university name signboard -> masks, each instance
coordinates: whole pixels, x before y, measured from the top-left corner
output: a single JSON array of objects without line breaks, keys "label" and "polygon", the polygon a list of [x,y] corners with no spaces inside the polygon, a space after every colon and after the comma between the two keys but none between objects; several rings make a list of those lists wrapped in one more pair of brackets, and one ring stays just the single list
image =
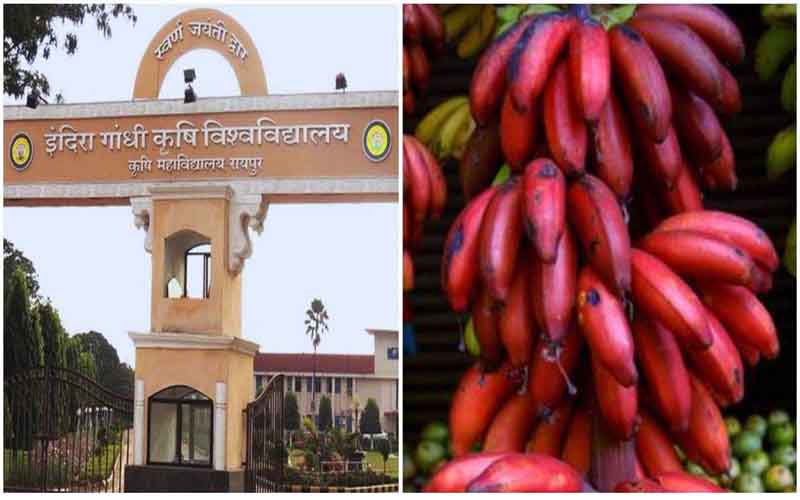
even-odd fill
[{"label": "university name signboard", "polygon": [[397,94],[393,92],[359,93],[224,98],[206,99],[189,105],[179,101],[159,101],[51,106],[43,106],[35,110],[17,106],[5,108],[4,135],[6,157],[4,175],[6,199],[23,197],[22,188],[35,191],[37,185],[158,183],[181,181],[246,180],[289,181],[293,179],[384,180],[395,185],[390,191],[397,192]]}]

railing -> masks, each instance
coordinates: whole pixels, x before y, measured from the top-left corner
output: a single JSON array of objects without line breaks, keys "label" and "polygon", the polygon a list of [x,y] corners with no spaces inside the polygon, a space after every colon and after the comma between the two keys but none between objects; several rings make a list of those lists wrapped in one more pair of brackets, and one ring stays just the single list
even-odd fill
[{"label": "railing", "polygon": [[246,433],[245,488],[247,492],[259,492],[282,491],[284,483],[284,467],[287,459],[283,436],[284,426],[284,397],[283,393],[284,375],[277,375],[268,381],[264,388],[255,400],[249,403],[245,411]]}]

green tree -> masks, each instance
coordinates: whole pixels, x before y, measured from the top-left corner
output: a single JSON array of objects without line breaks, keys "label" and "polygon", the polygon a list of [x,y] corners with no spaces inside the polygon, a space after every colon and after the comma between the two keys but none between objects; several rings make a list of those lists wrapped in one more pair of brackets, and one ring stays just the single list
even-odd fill
[{"label": "green tree", "polygon": [[361,416],[360,427],[361,434],[376,434],[381,433],[380,414],[379,408],[376,402],[373,398],[369,398],[365,406]]},{"label": "green tree", "polygon": [[78,362],[78,371],[80,372],[89,378],[97,381],[97,375],[98,369],[94,358],[90,352],[83,351],[79,353]]},{"label": "green tree", "polygon": [[383,459],[383,473],[386,474],[386,469],[388,458],[391,452],[391,447],[390,443],[388,439],[381,438],[376,440],[376,444],[377,450],[381,455]]},{"label": "green tree", "polygon": [[81,25],[86,17],[92,18],[99,32],[107,39],[112,36],[111,19],[121,17],[135,24],[137,18],[130,6],[122,4],[81,4],[56,3],[52,4],[4,4],[4,93],[17,98],[23,97],[26,91],[35,89],[45,95],[50,95],[50,84],[46,76],[38,71],[23,68],[23,64],[32,65],[39,54],[45,59],[49,58],[51,50],[60,46],[70,55],[74,54],[78,48],[78,36],[73,32],[68,32],[61,39],[55,31],[59,24],[70,23],[74,26]]},{"label": "green tree", "polygon": [[312,376],[312,390],[311,411],[315,411],[316,395],[316,368],[317,364],[316,360],[317,350],[321,340],[321,334],[328,331],[327,319],[329,319],[327,311],[323,303],[318,297],[311,301],[310,307],[306,312],[307,317],[304,321],[306,328],[305,334],[309,336],[312,342],[314,353],[314,364]]},{"label": "green tree", "polygon": [[300,425],[300,418],[297,397],[293,392],[289,392],[285,395],[284,408],[284,425],[287,430],[294,431],[298,430]]},{"label": "green tree", "polygon": [[81,345],[81,351],[88,353],[92,356],[96,370],[97,382],[101,385],[109,388],[114,387],[116,380],[116,371],[118,370],[120,363],[118,354],[116,350],[101,333],[94,331],[74,335]]},{"label": "green tree", "polygon": [[68,336],[62,325],[58,312],[50,302],[41,302],[36,307],[40,322],[43,342],[43,361],[45,366],[62,368],[66,366],[66,345]]},{"label": "green tree", "polygon": [[329,430],[332,426],[332,411],[331,402],[328,396],[324,395],[321,398],[319,408],[319,428],[321,431],[325,431]]},{"label": "green tree", "polygon": [[4,312],[4,375],[6,379],[13,373],[41,366],[43,362],[43,342],[39,320],[35,310],[31,307],[29,290],[27,284],[27,279],[22,269],[18,268],[12,273],[9,286],[5,291]]},{"label": "green tree", "polygon": [[37,298],[39,290],[38,276],[31,260],[29,259],[9,241],[4,238],[4,282],[6,294],[10,288],[10,281],[13,274],[16,269],[21,269],[27,279],[28,292],[32,298]]}]

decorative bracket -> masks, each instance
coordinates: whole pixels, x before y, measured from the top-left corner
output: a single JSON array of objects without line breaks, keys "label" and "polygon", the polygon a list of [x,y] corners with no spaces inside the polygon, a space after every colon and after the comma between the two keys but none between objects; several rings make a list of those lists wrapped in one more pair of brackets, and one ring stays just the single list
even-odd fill
[{"label": "decorative bracket", "polygon": [[146,233],[144,245],[145,250],[149,253],[152,253],[152,227],[151,223],[153,207],[152,200],[150,197],[135,197],[130,199],[132,210],[134,217],[134,224],[137,229],[144,229]]},{"label": "decorative bracket", "polygon": [[260,235],[263,230],[263,223],[266,216],[268,204],[265,198],[261,195],[244,195],[236,194],[230,202],[229,215],[229,242],[228,269],[233,275],[237,274],[242,270],[245,260],[251,256],[252,250],[249,231],[253,230]]}]

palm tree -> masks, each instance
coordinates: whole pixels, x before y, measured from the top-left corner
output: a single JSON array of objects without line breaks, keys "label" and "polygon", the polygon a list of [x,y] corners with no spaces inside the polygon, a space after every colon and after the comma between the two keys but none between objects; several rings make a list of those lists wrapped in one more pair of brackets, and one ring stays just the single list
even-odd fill
[{"label": "palm tree", "polygon": [[311,301],[310,307],[306,312],[307,317],[304,322],[306,329],[305,333],[310,337],[314,351],[314,369],[312,375],[312,392],[311,409],[313,415],[316,410],[315,404],[316,388],[316,375],[317,361],[316,359],[317,349],[321,341],[321,334],[328,331],[327,321],[329,317],[324,305],[320,299],[316,298]]}]

